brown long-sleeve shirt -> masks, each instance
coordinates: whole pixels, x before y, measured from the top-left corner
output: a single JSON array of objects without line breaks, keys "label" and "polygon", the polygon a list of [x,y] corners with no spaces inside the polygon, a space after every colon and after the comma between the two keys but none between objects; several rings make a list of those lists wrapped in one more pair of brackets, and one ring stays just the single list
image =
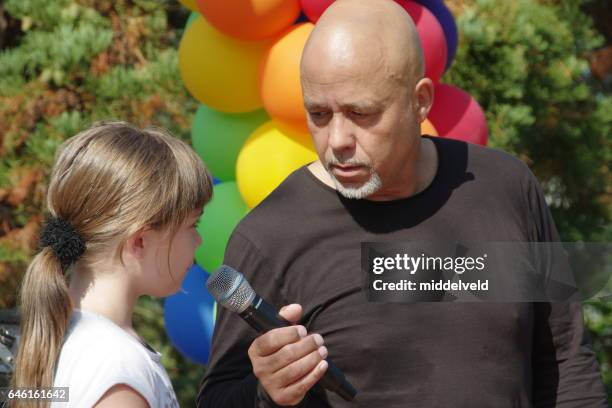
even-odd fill
[{"label": "brown long-sleeve shirt", "polygon": [[[291,175],[237,226],[226,249],[225,263],[244,273],[257,293],[277,308],[290,303],[300,303],[305,311],[301,322],[308,330],[322,334],[331,358],[360,393],[351,404],[317,386],[311,390],[301,407],[514,407],[607,407],[606,396],[596,360],[584,330],[580,303],[369,303],[363,294],[360,267],[360,243],[367,241],[503,241],[542,242],[559,240],[556,228],[535,178],[522,162],[497,150],[446,139],[432,138],[438,150],[439,168],[431,185],[419,194],[404,199],[382,202],[346,199],[314,177],[305,166]],[[198,407],[275,407],[255,377],[246,351],[257,334],[239,316],[219,308],[210,363],[198,397]]]}]

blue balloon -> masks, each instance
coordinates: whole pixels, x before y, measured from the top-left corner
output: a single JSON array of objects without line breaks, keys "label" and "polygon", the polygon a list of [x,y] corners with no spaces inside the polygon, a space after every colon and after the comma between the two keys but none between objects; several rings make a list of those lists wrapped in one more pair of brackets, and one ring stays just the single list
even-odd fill
[{"label": "blue balloon", "polygon": [[183,355],[196,362],[203,364],[208,362],[215,321],[215,300],[206,289],[205,284],[209,274],[195,263],[189,270],[182,283],[182,290],[164,300],[164,319],[166,331],[172,343]]},{"label": "blue balloon", "polygon": [[445,71],[449,68],[453,61],[456,54],[458,42],[458,37],[457,28],[454,17],[442,0],[415,0],[419,3],[426,7],[436,18],[442,27],[444,32],[447,44],[447,59]]},{"label": "blue balloon", "polygon": [[221,183],[221,180],[217,179],[218,178],[213,177],[213,186],[218,184]]}]

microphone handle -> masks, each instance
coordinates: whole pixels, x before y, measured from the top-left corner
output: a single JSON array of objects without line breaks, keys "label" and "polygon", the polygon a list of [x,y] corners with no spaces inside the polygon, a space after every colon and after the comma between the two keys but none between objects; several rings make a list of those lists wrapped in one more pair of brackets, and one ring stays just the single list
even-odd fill
[{"label": "microphone handle", "polygon": [[[290,326],[290,323],[279,315],[275,308],[258,295],[256,295],[250,306],[244,311],[240,315],[247,323],[257,331],[262,334],[273,329]],[[326,358],[328,365],[328,369],[319,381],[322,386],[331,391],[336,393],[346,401],[352,401],[356,395],[356,391],[352,385],[348,382],[340,369],[332,362],[330,358]]]}]

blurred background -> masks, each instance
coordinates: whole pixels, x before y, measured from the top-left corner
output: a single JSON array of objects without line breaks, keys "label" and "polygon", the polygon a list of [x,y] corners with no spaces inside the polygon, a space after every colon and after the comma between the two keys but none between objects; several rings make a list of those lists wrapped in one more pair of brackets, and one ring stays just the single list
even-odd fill
[{"label": "blurred background", "polygon": [[[195,147],[221,183],[214,187],[217,197],[233,196],[234,206],[203,220],[205,241],[217,236],[213,228],[221,228],[226,236],[243,214],[262,198],[253,192],[225,163],[215,163],[210,148],[194,136],[213,121],[222,133],[226,122],[203,104],[209,96],[199,95],[188,70],[199,61],[180,60],[179,54],[186,51],[185,27],[202,20],[195,1],[145,0],[0,0],[0,387],[7,380],[11,362],[10,352],[17,325],[16,302],[20,280],[37,246],[39,228],[45,213],[45,191],[55,151],[61,142],[99,119],[118,118],[143,127],[157,124]],[[457,35],[451,57],[442,65],[440,82],[465,90],[480,106],[486,122],[483,144],[509,152],[527,163],[542,185],[563,241],[612,242],[611,212],[612,191],[609,165],[612,159],[612,4],[607,0],[448,0],[444,3],[456,21]],[[215,302],[197,305],[205,334],[181,331],[182,321],[168,317],[181,316],[191,318],[188,301],[180,294],[170,300],[142,298],[136,308],[134,321],[137,331],[160,352],[182,406],[192,407],[206,363]],[[584,304],[585,318],[608,390],[612,397],[612,302],[592,301]],[[194,266],[183,286],[196,298],[207,272],[220,262],[225,241],[220,239],[215,248],[200,248],[196,260],[202,268]],[[269,128],[257,127],[285,113],[274,111],[274,101],[264,98],[265,111],[240,119],[248,134],[270,136]],[[210,105],[224,111],[222,102],[210,97]],[[296,22],[313,20],[311,15],[297,14]],[[291,151],[306,160],[309,153]],[[215,60],[216,55],[204,55],[200,58]],[[219,218],[232,221],[216,226]]]}]

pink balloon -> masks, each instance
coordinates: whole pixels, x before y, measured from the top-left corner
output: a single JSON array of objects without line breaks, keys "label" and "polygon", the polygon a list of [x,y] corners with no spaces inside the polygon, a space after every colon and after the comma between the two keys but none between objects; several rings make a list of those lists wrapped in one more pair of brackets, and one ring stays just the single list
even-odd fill
[{"label": "pink balloon", "polygon": [[330,5],[335,1],[333,0],[300,0],[301,6],[304,13],[314,24],[318,20],[321,15],[327,8]]},{"label": "pink balloon", "polygon": [[485,115],[479,104],[467,92],[452,85],[435,83],[434,103],[429,113],[428,118],[438,132],[441,137],[450,138],[482,145],[486,145],[488,138],[488,130]]},{"label": "pink balloon", "polygon": [[427,8],[420,4],[409,0],[396,0],[410,15],[415,23],[422,45],[425,61],[425,76],[431,79],[435,82],[439,81],[445,69],[447,56],[447,47],[446,38],[442,27],[436,18]]}]

